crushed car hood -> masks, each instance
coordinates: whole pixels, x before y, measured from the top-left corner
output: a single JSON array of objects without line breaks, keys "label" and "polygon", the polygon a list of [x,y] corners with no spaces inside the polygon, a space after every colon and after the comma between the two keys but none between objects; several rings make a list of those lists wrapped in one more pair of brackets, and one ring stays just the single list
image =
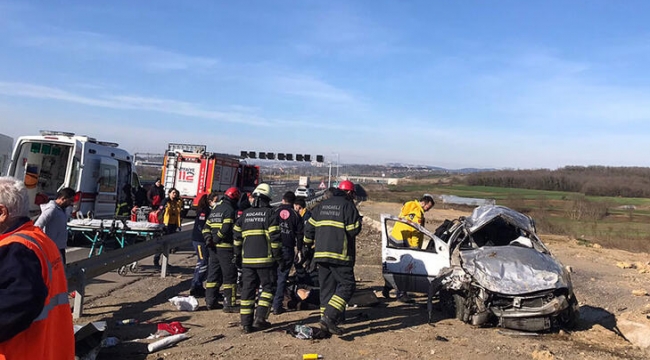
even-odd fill
[{"label": "crushed car hood", "polygon": [[501,246],[499,247],[485,247],[477,249],[460,251],[463,269],[477,282],[483,287],[492,292],[508,295],[520,295],[547,290],[570,287],[568,276],[560,263],[551,256],[532,249],[516,246]]},{"label": "crushed car hood", "polygon": [[500,217],[507,222],[519,228],[528,231],[530,234],[535,232],[534,224],[529,217],[519,212],[503,206],[493,205],[486,205],[475,208],[473,212],[466,220],[470,233],[473,233],[477,231],[487,224]]}]

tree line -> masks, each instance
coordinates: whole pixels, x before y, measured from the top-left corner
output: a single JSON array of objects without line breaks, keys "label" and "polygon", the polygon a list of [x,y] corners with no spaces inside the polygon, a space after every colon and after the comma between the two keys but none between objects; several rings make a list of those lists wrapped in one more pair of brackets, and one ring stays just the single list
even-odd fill
[{"label": "tree line", "polygon": [[503,170],[475,173],[468,175],[465,179],[466,185],[480,186],[504,187],[554,191],[575,192],[591,196],[613,196],[650,198],[650,168],[644,167],[618,167],[596,166],[568,166],[554,170],[547,169],[525,170]]}]

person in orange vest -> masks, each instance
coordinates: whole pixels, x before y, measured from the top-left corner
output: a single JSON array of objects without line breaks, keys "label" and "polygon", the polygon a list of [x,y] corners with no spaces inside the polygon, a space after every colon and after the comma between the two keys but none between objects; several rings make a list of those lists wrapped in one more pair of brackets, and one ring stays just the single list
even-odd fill
[{"label": "person in orange vest", "polygon": [[41,229],[35,226],[28,216],[28,194],[23,182],[12,177],[0,177],[0,300],[0,360],[23,359],[72,360],[75,356],[75,345],[72,318],[69,303],[66,276],[60,252],[54,242],[45,235]]}]

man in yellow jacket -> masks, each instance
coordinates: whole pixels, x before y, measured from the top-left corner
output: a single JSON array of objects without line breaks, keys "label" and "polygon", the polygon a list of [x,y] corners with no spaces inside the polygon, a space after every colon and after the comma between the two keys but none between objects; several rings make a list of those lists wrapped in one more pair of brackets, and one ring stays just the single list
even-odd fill
[{"label": "man in yellow jacket", "polygon": [[[435,204],[435,203],[431,195],[426,194],[419,200],[413,200],[405,203],[402,208],[399,215],[400,218],[405,219],[423,226],[425,225],[424,213],[430,210]],[[403,246],[407,246],[403,242],[407,242],[409,247],[414,248],[421,248],[423,240],[423,234],[407,224],[400,223],[396,223],[391,234],[394,239],[399,243],[401,241]]]},{"label": "man in yellow jacket", "polygon": [[[432,196],[428,194],[424,194],[419,200],[413,200],[405,203],[400,212],[399,217],[424,226],[425,222],[424,213],[430,210],[435,204]],[[405,246],[418,249],[422,247],[423,239],[423,234],[407,224],[396,222],[391,233],[391,237],[395,240],[395,246]],[[410,303],[414,302],[406,292],[398,291],[397,296],[397,300],[404,303]],[[389,298],[390,285],[386,282],[382,294],[385,298]]]}]

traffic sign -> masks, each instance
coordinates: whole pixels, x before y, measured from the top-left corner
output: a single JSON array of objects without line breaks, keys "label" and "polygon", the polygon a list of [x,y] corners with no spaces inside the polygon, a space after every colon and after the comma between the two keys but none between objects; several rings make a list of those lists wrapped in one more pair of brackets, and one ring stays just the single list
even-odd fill
[{"label": "traffic sign", "polygon": [[326,185],[325,185],[324,181],[321,181],[320,186],[319,184],[319,189],[326,189]]}]

